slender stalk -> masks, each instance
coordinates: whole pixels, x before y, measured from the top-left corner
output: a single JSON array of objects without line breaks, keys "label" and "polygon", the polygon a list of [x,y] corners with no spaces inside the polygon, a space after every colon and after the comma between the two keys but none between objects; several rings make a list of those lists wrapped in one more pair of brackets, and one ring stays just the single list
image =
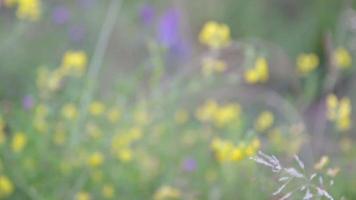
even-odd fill
[{"label": "slender stalk", "polygon": [[78,120],[76,124],[71,133],[70,143],[70,147],[73,147],[80,142],[80,137],[79,131],[81,128],[87,117],[88,109],[87,109],[89,104],[92,100],[95,86],[97,82],[98,76],[103,64],[103,60],[108,46],[110,37],[113,31],[117,18],[117,16],[121,6],[122,0],[112,0],[109,5],[107,14],[99,35],[99,37],[90,63],[86,81],[86,88],[84,88],[80,101],[80,107]]},{"label": "slender stalk", "polygon": [[[116,22],[118,14],[122,4],[122,0],[111,0],[108,9],[106,17],[100,32],[97,44],[89,66],[89,69],[86,82],[86,87],[83,91],[80,102],[80,110],[78,120],[76,125],[71,133],[70,144],[69,149],[72,150],[80,141],[80,136],[79,131],[83,125],[87,117],[89,103],[93,100],[94,88],[97,81],[98,75],[102,67],[103,61],[109,42],[109,40]],[[68,198],[72,198],[83,186],[88,179],[88,175],[87,170],[83,170],[76,181],[73,186],[73,190],[67,194],[72,195]]]}]

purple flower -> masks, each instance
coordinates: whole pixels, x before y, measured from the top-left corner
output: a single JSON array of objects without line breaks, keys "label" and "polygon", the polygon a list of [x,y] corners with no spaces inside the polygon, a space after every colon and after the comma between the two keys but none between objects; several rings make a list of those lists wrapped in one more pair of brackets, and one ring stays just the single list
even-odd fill
[{"label": "purple flower", "polygon": [[142,7],[141,8],[139,13],[141,22],[145,25],[147,25],[147,26],[152,24],[155,14],[155,9],[150,5],[147,4]]},{"label": "purple flower", "polygon": [[192,158],[188,158],[184,160],[182,165],[182,169],[187,172],[192,172],[196,170],[197,166],[196,160]]},{"label": "purple flower", "polygon": [[32,96],[31,95],[27,95],[25,96],[24,96],[22,101],[22,105],[25,110],[29,110],[33,108],[34,104],[34,100]]},{"label": "purple flower", "polygon": [[82,26],[72,26],[71,28],[70,26],[69,33],[68,32],[69,36],[69,37],[71,41],[76,42],[80,42],[85,38],[86,32],[85,28]]},{"label": "purple flower", "polygon": [[63,6],[59,6],[55,7],[52,13],[52,19],[55,24],[62,25],[68,22],[68,21],[70,17],[70,12],[67,7]]},{"label": "purple flower", "polygon": [[168,9],[159,20],[157,30],[157,35],[159,42],[163,45],[168,48],[171,48],[175,46],[179,43],[181,39],[180,28],[180,17],[179,12],[175,9]]}]

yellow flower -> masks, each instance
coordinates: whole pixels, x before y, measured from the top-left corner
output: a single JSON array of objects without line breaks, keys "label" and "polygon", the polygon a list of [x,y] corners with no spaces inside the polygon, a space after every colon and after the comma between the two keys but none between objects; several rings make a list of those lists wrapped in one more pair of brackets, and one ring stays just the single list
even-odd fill
[{"label": "yellow flower", "polygon": [[317,55],[312,53],[308,54],[302,54],[297,57],[297,68],[298,72],[302,75],[305,75],[311,72],[317,68],[319,64],[319,59]]},{"label": "yellow flower", "polygon": [[41,4],[40,0],[18,0],[18,6],[17,13],[16,13],[18,18],[31,21],[36,21],[40,18],[41,12]]},{"label": "yellow flower", "polygon": [[258,58],[257,59],[255,63],[255,68],[257,72],[257,73],[259,76],[259,81],[262,83],[266,82],[269,78],[269,70],[268,63],[266,59],[267,58],[260,57]]},{"label": "yellow flower", "polygon": [[67,51],[64,56],[62,60],[62,65],[61,67],[68,73],[73,73],[73,74],[78,76],[82,75],[85,71],[87,66],[87,56],[85,52],[83,51]]},{"label": "yellow flower", "polygon": [[232,122],[236,120],[240,117],[241,109],[240,105],[238,104],[229,104],[227,105],[219,107],[213,116],[214,124],[218,127],[223,127]]},{"label": "yellow flower", "polygon": [[216,49],[221,48],[227,46],[230,42],[230,29],[227,25],[218,23],[213,21],[210,21],[205,24],[199,36],[199,39],[201,43],[206,45],[210,47],[211,48]]},{"label": "yellow flower", "polygon": [[243,149],[240,147],[236,147],[238,148],[234,148],[232,152],[231,159],[233,161],[241,161],[244,157]]},{"label": "yellow flower", "polygon": [[351,67],[352,63],[352,58],[348,50],[344,48],[340,47],[334,51],[334,59],[336,66],[340,67],[341,68],[347,68]]},{"label": "yellow flower", "polygon": [[350,99],[346,97],[341,98],[340,100],[333,94],[329,94],[327,97],[326,101],[327,111],[327,118],[331,121],[335,121],[337,126],[338,130],[342,131],[346,131],[350,129],[351,127],[351,114],[352,108]]},{"label": "yellow flower", "polygon": [[215,138],[212,140],[211,147],[214,152],[216,159],[220,162],[235,160],[236,161],[241,160],[240,156],[242,156],[242,151],[239,147],[237,148],[230,142],[219,138]]},{"label": "yellow flower", "polygon": [[90,200],[91,198],[89,193],[85,192],[80,192],[76,194],[75,199],[76,200]]},{"label": "yellow flower", "polygon": [[255,64],[253,68],[249,69],[244,72],[244,78],[246,82],[250,84],[263,83],[267,82],[269,78],[269,67],[266,58],[262,57],[258,57],[255,62]]},{"label": "yellow flower", "polygon": [[0,198],[8,198],[14,191],[14,186],[10,179],[8,177],[1,175],[0,176]]},{"label": "yellow flower", "polygon": [[175,118],[175,122],[178,124],[183,124],[187,122],[189,118],[189,113],[185,110],[179,110],[177,111],[176,112],[174,118]]},{"label": "yellow flower", "polygon": [[181,192],[177,189],[170,186],[162,186],[155,192],[154,196],[154,200],[162,200],[175,199],[179,199],[181,196]]},{"label": "yellow flower", "polygon": [[258,132],[262,132],[268,129],[272,126],[274,122],[274,118],[273,113],[272,113],[269,111],[263,111],[258,117],[256,121],[255,122],[255,128]]},{"label": "yellow flower", "polygon": [[225,71],[226,71],[227,67],[225,62],[221,60],[209,57],[205,58],[204,58],[202,62],[202,72],[204,76],[210,76],[215,73],[221,73]]},{"label": "yellow flower", "polygon": [[78,113],[77,109],[75,105],[71,103],[69,103],[65,105],[62,108],[62,115],[65,119],[72,120],[76,118],[77,118]]},{"label": "yellow flower", "polygon": [[117,152],[118,159],[123,162],[128,162],[132,160],[132,151],[130,149],[126,148],[127,149],[122,149]]},{"label": "yellow flower", "polygon": [[93,167],[97,167],[101,166],[104,161],[104,156],[101,154],[103,153],[97,152],[93,153],[88,159],[88,161],[87,161],[89,166]]},{"label": "yellow flower", "polygon": [[89,109],[90,114],[94,116],[99,116],[104,113],[105,109],[105,105],[101,102],[97,101],[95,101],[91,103]]},{"label": "yellow flower", "polygon": [[254,84],[258,83],[259,79],[259,76],[256,70],[254,69],[249,69],[245,71],[244,74],[244,78],[247,83]]},{"label": "yellow flower", "polygon": [[105,185],[102,187],[102,191],[101,192],[103,197],[107,199],[112,199],[114,196],[114,191],[115,193],[114,188],[112,185]]},{"label": "yellow flower", "polygon": [[12,144],[11,145],[13,152],[18,153],[22,151],[26,145],[27,143],[27,138],[25,134],[20,132],[19,132],[15,134],[12,140]]}]

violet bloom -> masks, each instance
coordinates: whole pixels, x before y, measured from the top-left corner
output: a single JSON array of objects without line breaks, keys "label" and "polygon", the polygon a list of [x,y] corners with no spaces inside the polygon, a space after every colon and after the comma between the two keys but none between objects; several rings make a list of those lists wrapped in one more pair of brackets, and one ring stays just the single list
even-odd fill
[{"label": "violet bloom", "polygon": [[192,172],[196,170],[197,166],[196,160],[192,158],[188,158],[184,160],[182,165],[182,169],[187,172]]},{"label": "violet bloom", "polygon": [[154,19],[155,13],[155,9],[150,5],[147,4],[142,7],[141,8],[139,14],[140,20],[143,24],[147,26],[151,25]]},{"label": "violet bloom", "polygon": [[180,16],[177,10],[175,9],[168,9],[159,20],[157,30],[157,35],[159,42],[163,45],[168,48],[171,48],[175,46],[179,43],[181,39],[180,34]]},{"label": "violet bloom", "polygon": [[52,13],[52,19],[54,23],[58,25],[62,25],[68,22],[70,17],[70,12],[67,7],[63,6],[59,6],[55,7]]},{"label": "violet bloom", "polygon": [[33,108],[34,104],[34,100],[32,96],[31,95],[27,95],[23,98],[22,103],[22,105],[25,110],[29,110]]},{"label": "violet bloom", "polygon": [[168,52],[168,57],[170,60],[178,58],[179,59],[188,56],[189,52],[189,46],[184,41],[181,32],[181,14],[178,10],[174,9],[168,9],[160,18],[158,23],[157,30],[157,38],[160,44],[167,48]]},{"label": "violet bloom", "polygon": [[84,27],[80,26],[72,26],[71,28],[70,26],[69,33],[68,32],[69,36],[69,37],[71,41],[76,42],[81,42],[85,37],[86,32]]}]

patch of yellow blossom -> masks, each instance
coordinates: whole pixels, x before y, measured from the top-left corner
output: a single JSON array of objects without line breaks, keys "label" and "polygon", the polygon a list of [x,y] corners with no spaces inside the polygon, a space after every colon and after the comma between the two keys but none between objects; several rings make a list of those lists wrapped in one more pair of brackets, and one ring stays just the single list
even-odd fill
[{"label": "patch of yellow blossom", "polygon": [[241,106],[237,103],[232,103],[224,105],[218,105],[215,101],[211,100],[208,100],[201,106],[197,109],[196,114],[197,119],[201,121],[202,122],[210,122],[214,124],[216,126],[221,128],[239,119],[241,114]]},{"label": "patch of yellow blossom", "polygon": [[327,118],[331,121],[337,122],[336,123],[336,125],[339,131],[346,131],[350,129],[351,127],[351,114],[352,108],[350,99],[348,97],[344,97],[340,99],[338,99],[336,95],[332,94],[328,94],[326,102],[327,110]]},{"label": "patch of yellow blossom", "polygon": [[315,70],[319,65],[319,59],[317,55],[313,53],[306,54],[302,53],[304,54],[300,54],[297,58],[297,71],[298,71],[300,75],[306,75]]},{"label": "patch of yellow blossom", "polygon": [[27,143],[27,138],[25,134],[21,132],[19,132],[15,134],[12,140],[11,147],[13,151],[13,152],[18,153],[22,151],[25,147]]},{"label": "patch of yellow blossom", "polygon": [[114,196],[115,191],[113,186],[111,184],[107,184],[103,186],[101,191],[102,195],[105,199],[112,199]]},{"label": "patch of yellow blossom", "polygon": [[65,119],[72,120],[76,119],[78,115],[78,112],[76,107],[75,104],[71,103],[67,103],[69,104],[65,104],[62,108],[61,111],[62,115]]},{"label": "patch of yellow blossom", "polygon": [[262,57],[258,57],[255,62],[255,64],[253,68],[247,69],[244,73],[244,78],[247,83],[251,84],[264,83],[268,81],[269,77],[269,67],[266,58]]},{"label": "patch of yellow blossom", "polygon": [[162,200],[175,199],[179,199],[181,197],[181,193],[179,189],[169,186],[161,186],[155,193],[153,199],[156,200]]},{"label": "patch of yellow blossom", "polygon": [[117,157],[120,161],[125,162],[130,162],[132,160],[133,154],[132,150],[128,148],[122,148],[124,149],[119,149],[117,152]]},{"label": "patch of yellow blossom", "polygon": [[8,7],[13,7],[17,5],[17,9],[16,14],[18,18],[24,20],[35,21],[39,20],[39,19],[41,15],[41,1],[39,0],[4,0],[4,5]]},{"label": "patch of yellow blossom", "polygon": [[89,113],[93,116],[98,116],[102,115],[105,111],[106,108],[105,107],[104,103],[103,103],[99,101],[95,101],[91,103],[89,107]]},{"label": "patch of yellow blossom", "polygon": [[227,67],[225,62],[221,60],[215,58],[209,57],[207,57],[202,60],[202,74],[207,77],[212,75],[215,73],[222,73],[226,71]]},{"label": "patch of yellow blossom", "polygon": [[220,162],[236,161],[240,161],[248,157],[255,155],[255,154],[260,147],[260,141],[257,139],[252,140],[248,145],[242,143],[238,145],[234,145],[232,142],[218,138],[214,138],[211,143],[211,147],[217,160]]},{"label": "patch of yellow blossom", "polygon": [[94,168],[98,167],[102,165],[104,161],[104,157],[102,153],[98,152],[94,152],[94,153],[90,155],[87,161],[87,162],[89,166]]},{"label": "patch of yellow blossom", "polygon": [[87,66],[87,56],[85,52],[83,51],[67,51],[63,57],[62,59],[62,63],[61,68],[63,68],[67,75],[68,74],[72,74],[77,76],[81,76],[86,70]]},{"label": "patch of yellow blossom", "polygon": [[333,56],[336,67],[337,66],[341,68],[347,68],[351,67],[352,63],[352,57],[347,49],[340,47],[334,51]]},{"label": "patch of yellow blossom", "polygon": [[80,192],[75,195],[75,200],[91,200],[91,197],[89,193],[85,192],[81,191],[83,192]]},{"label": "patch of yellow blossom", "polygon": [[260,132],[264,132],[265,131],[271,127],[273,127],[272,126],[274,122],[274,116],[272,112],[268,111],[264,111],[261,113],[260,114],[255,122],[255,127],[256,131]]},{"label": "patch of yellow blossom", "polygon": [[14,186],[11,180],[7,177],[3,175],[0,175],[0,197],[1,199],[4,198],[6,199],[7,198],[14,192]]},{"label": "patch of yellow blossom", "polygon": [[230,33],[230,29],[226,24],[222,24],[212,21],[208,21],[204,26],[201,31],[199,36],[199,40],[201,43],[206,45],[213,49],[218,49],[226,46],[230,43],[231,39]]}]

